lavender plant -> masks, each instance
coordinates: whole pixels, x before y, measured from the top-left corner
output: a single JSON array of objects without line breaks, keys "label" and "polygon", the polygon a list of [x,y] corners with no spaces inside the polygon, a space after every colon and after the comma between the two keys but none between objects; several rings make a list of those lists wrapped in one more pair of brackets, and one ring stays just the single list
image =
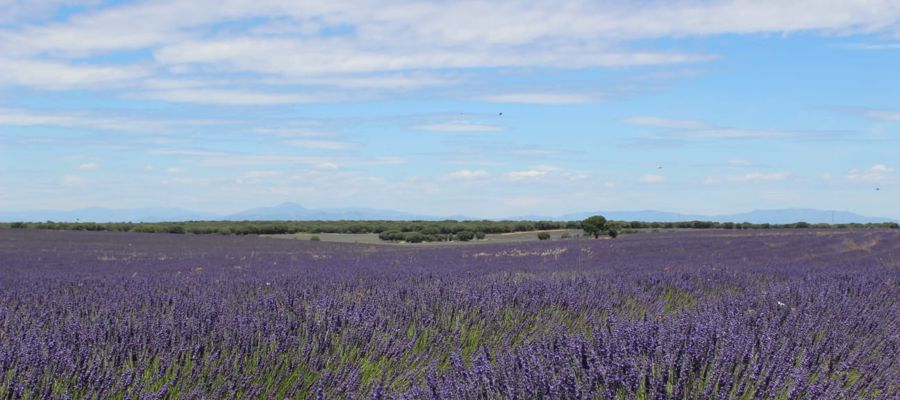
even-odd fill
[{"label": "lavender plant", "polygon": [[629,235],[616,240],[575,240],[496,245],[411,248],[255,238],[25,230],[0,230],[0,399],[222,399],[227,398],[476,399],[900,399],[900,234],[889,231],[716,231]]}]

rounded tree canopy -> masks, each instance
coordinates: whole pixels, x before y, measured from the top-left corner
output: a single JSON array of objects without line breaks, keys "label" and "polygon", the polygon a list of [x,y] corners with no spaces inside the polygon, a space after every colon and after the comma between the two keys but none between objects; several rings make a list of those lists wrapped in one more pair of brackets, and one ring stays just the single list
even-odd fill
[{"label": "rounded tree canopy", "polygon": [[598,215],[592,216],[582,221],[581,225],[585,233],[594,236],[594,238],[599,238],[601,234],[605,232],[608,228],[607,225],[607,221],[605,217]]}]

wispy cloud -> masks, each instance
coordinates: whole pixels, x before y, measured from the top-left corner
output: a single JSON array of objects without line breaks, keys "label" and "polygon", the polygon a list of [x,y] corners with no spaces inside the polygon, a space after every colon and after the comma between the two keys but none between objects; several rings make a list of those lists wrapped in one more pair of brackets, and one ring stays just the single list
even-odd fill
[{"label": "wispy cloud", "polygon": [[666,181],[666,177],[661,175],[651,174],[645,174],[645,175],[640,176],[639,181],[643,183],[654,184],[662,183]]},{"label": "wispy cloud", "polygon": [[519,181],[523,180],[543,177],[547,175],[552,172],[558,171],[561,169],[555,166],[543,165],[539,165],[526,170],[516,171],[510,172],[506,174],[507,178],[513,181]]},{"label": "wispy cloud", "polygon": [[473,132],[498,132],[503,131],[505,127],[497,125],[482,124],[462,122],[450,122],[446,123],[418,125],[412,127],[412,129],[421,131],[442,132],[456,132],[460,133]]},{"label": "wispy cloud", "polygon": [[489,172],[482,170],[476,170],[462,169],[464,170],[455,171],[448,174],[448,177],[455,179],[470,180],[483,179],[489,177]]},{"label": "wispy cloud", "polygon": [[[404,2],[342,2],[294,5],[276,1],[233,1],[227,8],[212,0],[183,2],[163,0],[147,2],[118,2],[103,6],[98,2],[82,3],[64,20],[0,30],[0,83],[48,89],[130,87],[132,97],[177,102],[234,105],[276,105],[339,101],[358,89],[407,90],[461,83],[459,69],[490,76],[490,69],[578,69],[697,63],[718,59],[716,55],[686,51],[630,48],[633,41],[669,37],[798,32],[881,32],[893,29],[900,13],[890,0],[833,2],[715,1],[700,3],[607,3],[538,1],[530,4],[494,2],[421,2],[412,7]],[[579,104],[599,101],[596,97],[585,93],[523,92],[484,96],[483,101],[540,104]],[[44,2],[0,2],[0,19],[54,14],[53,8],[71,5],[67,0]],[[150,81],[189,76],[200,72],[225,77],[226,87],[207,85],[162,90]],[[273,89],[284,85],[329,87],[345,92],[339,95],[328,91],[281,93]],[[98,60],[116,59],[116,54],[126,54],[122,61],[104,63]],[[230,29],[216,30],[226,22]]]},{"label": "wispy cloud", "polygon": [[130,131],[160,129],[162,125],[157,122],[144,120],[104,116],[86,113],[54,112],[38,111],[23,109],[10,109],[0,107],[0,126],[54,126],[76,128],[87,128],[118,131]]},{"label": "wispy cloud", "polygon": [[510,172],[506,174],[510,179],[516,181],[531,178],[535,178],[544,176],[549,172],[540,170],[524,170],[522,171],[516,171]]},{"label": "wispy cloud", "polygon": [[263,182],[267,178],[276,177],[282,175],[279,171],[248,171],[235,178],[235,182],[239,184],[255,184]]},{"label": "wispy cloud", "polygon": [[862,182],[882,182],[892,178],[894,174],[894,169],[884,164],[877,164],[865,170],[853,170],[844,177],[849,181]]},{"label": "wispy cloud", "polygon": [[40,1],[18,0],[4,0],[0,2],[0,25],[5,24],[26,24],[35,22],[39,20],[43,20],[54,15],[59,7],[80,7],[89,8],[99,5],[100,0],[46,0]]},{"label": "wispy cloud", "polygon": [[183,103],[195,103],[217,105],[252,106],[266,106],[333,102],[339,100],[339,97],[332,94],[322,94],[318,95],[239,90],[207,89],[187,89],[185,90],[151,91],[135,93],[134,97],[140,99],[149,99]]},{"label": "wispy cloud", "polygon": [[872,42],[870,43],[851,43],[843,45],[844,48],[856,50],[893,50],[900,49],[900,43],[893,42],[883,43],[878,43]]},{"label": "wispy cloud", "polygon": [[89,89],[99,89],[131,84],[138,79],[150,76],[151,71],[140,66],[107,65],[95,64],[78,64],[67,62],[38,60],[32,59],[5,59],[0,55],[0,86],[24,86],[52,90]]},{"label": "wispy cloud", "polygon": [[329,170],[350,167],[362,167],[382,165],[398,165],[403,164],[407,161],[398,157],[387,156],[371,157],[347,155],[339,156],[311,155],[303,155],[261,152],[252,154],[236,152],[186,148],[157,148],[149,150],[153,154],[176,157],[182,162],[194,164],[205,167],[248,167],[252,166],[256,168],[288,165],[303,166],[316,169]]},{"label": "wispy cloud", "polygon": [[98,164],[93,162],[88,162],[90,163],[83,163],[78,166],[78,169],[83,170],[96,170],[99,166]]},{"label": "wispy cloud", "polygon": [[847,111],[869,119],[891,122],[900,122],[900,110],[869,108],[842,108],[838,110],[842,110]]},{"label": "wispy cloud", "polygon": [[657,141],[674,144],[685,144],[682,140],[697,139],[758,139],[822,137],[835,136],[838,132],[812,131],[775,130],[722,127],[705,121],[686,119],[677,119],[649,116],[637,116],[624,119],[623,122],[634,125],[658,127],[664,130],[662,134],[641,138],[643,142],[651,143]]},{"label": "wispy cloud", "polygon": [[591,96],[582,94],[570,93],[513,93],[499,94],[483,96],[477,99],[484,101],[499,103],[515,103],[526,104],[549,105],[559,105],[582,104],[596,102],[597,100]]},{"label": "wispy cloud", "polygon": [[791,174],[790,172],[783,171],[781,172],[774,172],[768,173],[756,172],[752,172],[741,175],[708,177],[704,180],[704,183],[709,184],[738,183],[761,182],[768,182],[783,181],[789,178]]},{"label": "wispy cloud", "polygon": [[742,159],[731,159],[724,162],[728,165],[734,167],[744,167],[749,166],[754,164],[751,161]]},{"label": "wispy cloud", "polygon": [[59,185],[66,187],[82,186],[88,182],[87,178],[83,177],[83,176],[67,174],[60,177],[58,181]]},{"label": "wispy cloud", "polygon": [[629,124],[645,126],[649,126],[672,129],[700,129],[709,127],[708,123],[702,121],[682,119],[675,119],[651,116],[636,116],[624,119],[623,121]]},{"label": "wispy cloud", "polygon": [[731,129],[705,129],[703,130],[684,131],[673,133],[677,135],[690,138],[712,138],[735,139],[773,138],[808,136],[811,132],[789,131],[765,130]]},{"label": "wispy cloud", "polygon": [[289,140],[281,142],[283,144],[289,146],[308,149],[319,150],[332,150],[334,151],[351,149],[358,146],[358,144],[352,142],[329,140],[318,140],[306,139],[304,140]]}]

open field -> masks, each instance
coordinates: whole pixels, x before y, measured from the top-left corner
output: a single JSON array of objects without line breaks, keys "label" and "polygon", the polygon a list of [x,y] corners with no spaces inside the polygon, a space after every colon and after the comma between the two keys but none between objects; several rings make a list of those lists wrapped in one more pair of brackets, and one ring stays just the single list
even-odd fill
[{"label": "open field", "polygon": [[0,398],[138,399],[262,398],[453,399],[508,398],[647,399],[900,399],[900,232],[884,230],[698,231],[626,235],[614,240],[573,240],[494,243],[471,246],[397,246],[246,237],[0,229]]},{"label": "open field", "polygon": [[573,237],[582,235],[583,231],[579,229],[558,229],[554,230],[541,230],[525,232],[516,232],[492,234],[485,235],[485,239],[466,242],[457,241],[418,243],[412,244],[391,242],[379,239],[378,234],[371,233],[355,234],[323,233],[317,234],[305,233],[267,235],[259,235],[265,237],[283,239],[309,240],[314,236],[325,242],[371,244],[383,244],[410,245],[418,247],[425,246],[469,245],[473,244],[498,243],[514,243],[534,241],[539,241],[537,235],[541,232],[545,232],[551,235],[551,239],[560,239],[563,234],[567,233]]}]

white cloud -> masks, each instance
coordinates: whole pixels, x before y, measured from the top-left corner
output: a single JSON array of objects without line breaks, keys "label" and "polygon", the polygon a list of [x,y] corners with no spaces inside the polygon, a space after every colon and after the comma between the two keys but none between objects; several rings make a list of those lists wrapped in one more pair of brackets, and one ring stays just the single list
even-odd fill
[{"label": "white cloud", "polygon": [[77,167],[81,170],[94,170],[98,168],[98,164],[93,162],[88,162],[90,163],[82,163]]},{"label": "white cloud", "polygon": [[735,183],[762,182],[767,182],[782,181],[787,179],[791,176],[790,172],[775,172],[769,173],[752,172],[741,175],[713,177],[707,177],[703,183],[710,184]]},{"label": "white cloud", "polygon": [[900,43],[853,43],[848,45],[842,46],[849,49],[860,50],[889,50],[900,49]]},{"label": "white cloud", "polygon": [[169,174],[176,174],[185,172],[186,171],[182,168],[176,167],[170,167],[166,169],[165,172]]},{"label": "white cloud", "polygon": [[855,107],[837,107],[833,109],[836,111],[848,113],[860,116],[872,120],[888,122],[900,122],[900,110],[875,108]]},{"label": "white cloud", "polygon": [[11,23],[26,23],[38,19],[43,19],[52,16],[58,7],[91,7],[96,5],[101,1],[97,0],[44,0],[40,1],[26,0],[0,0],[0,24]]},{"label": "white cloud", "polygon": [[881,182],[890,179],[893,175],[894,169],[884,164],[877,164],[865,170],[852,170],[846,177],[847,180],[859,182]]},{"label": "white cloud", "polygon": [[357,146],[356,143],[340,141],[326,140],[319,140],[307,139],[305,140],[289,140],[281,142],[283,144],[289,146],[308,149],[321,150],[346,150]]},{"label": "white cloud", "polygon": [[504,130],[505,128],[497,125],[481,124],[462,122],[448,122],[450,123],[433,124],[429,124],[413,126],[412,129],[422,131],[460,133],[473,132],[499,132]]},{"label": "white cloud", "polygon": [[531,178],[541,177],[547,174],[547,171],[531,170],[525,170],[521,171],[514,171],[506,174],[511,180],[521,180]]},{"label": "white cloud", "polygon": [[60,90],[86,88],[102,88],[126,84],[149,75],[150,71],[136,66],[106,65],[91,65],[23,59],[5,59],[0,56],[0,86],[6,85],[29,86],[43,89]]},{"label": "white cloud", "polygon": [[262,182],[265,178],[276,177],[281,175],[281,173],[277,171],[249,171],[235,178],[235,182],[239,184],[254,184]]},{"label": "white cloud", "polygon": [[[259,166],[288,165],[303,165],[322,170],[335,169],[349,167],[365,167],[379,165],[396,165],[403,164],[407,161],[398,157],[385,156],[375,157],[359,157],[355,156],[329,157],[305,155],[266,153],[249,154],[243,153],[184,148],[155,148],[148,151],[154,154],[179,157],[181,161],[207,167],[236,167]],[[175,171],[182,171],[179,167]]]},{"label": "white cloud", "polygon": [[55,126],[75,128],[85,128],[120,131],[158,130],[162,127],[162,123],[135,119],[111,117],[84,113],[69,113],[47,112],[18,109],[8,109],[0,107],[0,126]]},{"label": "white cloud", "polygon": [[772,138],[797,137],[806,135],[809,133],[793,131],[761,130],[733,129],[726,128],[718,129],[706,129],[675,132],[674,135],[691,138],[711,138],[734,139],[749,139]]},{"label": "white cloud", "polygon": [[[572,43],[568,46],[549,46],[537,45],[527,46],[523,43],[497,43],[483,42],[462,47],[462,43],[454,43],[454,38],[435,37],[431,32],[423,35],[429,39],[411,39],[410,33],[401,29],[417,29],[421,26],[398,26],[388,28],[399,29],[390,40],[380,36],[366,36],[364,29],[351,39],[344,38],[312,39],[244,37],[187,41],[161,47],[155,54],[155,61],[166,66],[212,66],[231,71],[247,71],[278,76],[292,77],[332,75],[338,73],[352,75],[372,73],[457,68],[541,67],[564,68],[614,67],[698,62],[709,60],[711,56],[666,52],[630,52],[583,44],[577,44],[574,37],[562,39]],[[539,40],[551,40],[548,38],[533,38]],[[403,21],[417,25],[419,22]]]},{"label": "white cloud", "polygon": [[334,170],[339,168],[339,165],[336,164],[331,162],[321,162],[313,166],[317,169],[322,170]]},{"label": "white cloud", "polygon": [[[466,81],[453,69],[536,68],[582,69],[701,62],[717,59],[714,55],[673,50],[631,49],[630,42],[659,38],[766,33],[817,32],[826,34],[877,33],[895,30],[900,11],[893,0],[652,2],[639,4],[627,1],[596,2],[540,0],[523,4],[518,2],[419,2],[414,4],[403,1],[336,0],[331,2],[293,3],[279,0],[236,0],[226,6],[215,0],[175,1],[175,0],[97,5],[98,1],[83,2],[65,20],[0,29],[0,83],[55,89],[132,86],[131,97],[203,104],[270,105],[339,101],[358,89],[409,90]],[[595,102],[599,99],[583,93],[503,93],[487,96],[483,100],[509,103],[575,104]],[[73,3],[67,0],[50,0],[49,2],[0,1],[0,20],[54,14],[53,7]],[[158,84],[207,71],[224,77],[221,84],[195,82],[188,86],[160,87]],[[284,93],[266,90],[281,85],[326,86],[345,93]],[[136,54],[153,54],[133,61],[97,62],[127,51],[126,61]]]},{"label": "white cloud", "polygon": [[874,109],[870,110],[865,110],[864,113],[867,117],[879,120],[891,122],[900,122],[900,111],[890,110],[879,110]]},{"label": "white cloud", "polygon": [[515,171],[507,173],[506,175],[510,180],[517,181],[542,177],[547,175],[548,173],[561,170],[558,167],[546,165],[539,165],[527,170]]},{"label": "white cloud", "polygon": [[202,183],[203,181],[195,178],[189,177],[174,177],[162,180],[161,183],[165,184],[186,185],[197,185]]},{"label": "white cloud", "polygon": [[745,167],[753,164],[752,163],[752,162],[748,160],[738,159],[731,159],[726,161],[726,164],[733,167]]},{"label": "white cloud", "polygon": [[[186,36],[203,36],[194,32],[199,28],[225,21],[272,18],[270,23],[254,25],[248,36],[284,41],[286,37],[298,37],[318,45],[330,44],[338,50],[347,45],[333,36],[316,41],[321,30],[337,26],[352,26],[354,35],[360,43],[358,50],[386,47],[421,51],[431,49],[467,49],[490,54],[507,47],[534,47],[523,54],[536,53],[538,61],[551,59],[554,52],[568,51],[582,42],[607,44],[613,42],[660,37],[798,31],[838,31],[875,32],[892,28],[900,11],[891,0],[825,2],[818,0],[779,1],[775,0],[754,1],[746,0],[672,3],[666,2],[636,5],[625,1],[606,3],[538,1],[529,4],[493,2],[418,3],[412,6],[404,2],[338,1],[314,4],[291,4],[275,0],[235,1],[224,7],[216,0],[199,0],[189,2],[175,1],[129,4],[74,16],[65,23],[30,28],[27,34],[4,39],[17,42],[14,48],[21,51],[88,54],[118,50],[131,50],[183,42]],[[261,51],[251,42],[244,46],[212,46],[194,56],[204,59],[247,50]],[[604,53],[608,58],[623,51],[608,45]],[[288,58],[296,53],[279,54],[263,46],[263,52]],[[312,53],[309,64],[314,64],[321,55]],[[585,54],[582,58],[596,58],[597,54]],[[354,64],[355,58],[349,58],[343,64]]]},{"label": "white cloud", "polygon": [[553,93],[509,93],[505,94],[498,94],[485,96],[478,98],[479,100],[498,103],[516,103],[527,104],[550,105],[558,105],[581,104],[591,103],[596,101],[593,97],[581,94]]},{"label": "white cloud", "polygon": [[633,117],[627,118],[623,122],[634,125],[651,126],[672,129],[698,129],[705,128],[709,126],[706,122],[693,120],[678,119],[674,119],[650,116],[637,116]]},{"label": "white cloud", "polygon": [[137,93],[132,96],[142,99],[160,100],[170,102],[195,103],[218,105],[253,106],[301,104],[331,102],[339,100],[336,96],[327,94],[318,95],[236,90],[208,89],[187,89],[183,90],[168,90]]},{"label": "white cloud", "polygon": [[568,151],[557,148],[550,147],[544,146],[523,146],[516,148],[511,151],[513,154],[527,156],[542,156],[553,155],[563,153]]},{"label": "white cloud", "polygon": [[64,175],[59,178],[59,185],[67,187],[79,186],[83,185],[87,183],[87,179],[81,176],[75,175]]},{"label": "white cloud", "polygon": [[769,130],[732,128],[728,127],[720,127],[705,121],[686,119],[675,119],[651,116],[635,116],[623,120],[623,122],[634,125],[649,126],[661,128],[665,130],[664,134],[643,140],[651,142],[666,143],[664,142],[680,139],[756,139],[791,138],[817,136],[828,134],[828,132]]},{"label": "white cloud", "polygon": [[465,169],[463,170],[455,171],[448,174],[448,177],[456,179],[469,180],[483,179],[489,177],[489,172],[482,170],[471,170]]},{"label": "white cloud", "polygon": [[639,179],[640,182],[652,184],[656,184],[665,182],[666,178],[665,176],[652,174],[644,174],[646,175],[642,175]]}]

